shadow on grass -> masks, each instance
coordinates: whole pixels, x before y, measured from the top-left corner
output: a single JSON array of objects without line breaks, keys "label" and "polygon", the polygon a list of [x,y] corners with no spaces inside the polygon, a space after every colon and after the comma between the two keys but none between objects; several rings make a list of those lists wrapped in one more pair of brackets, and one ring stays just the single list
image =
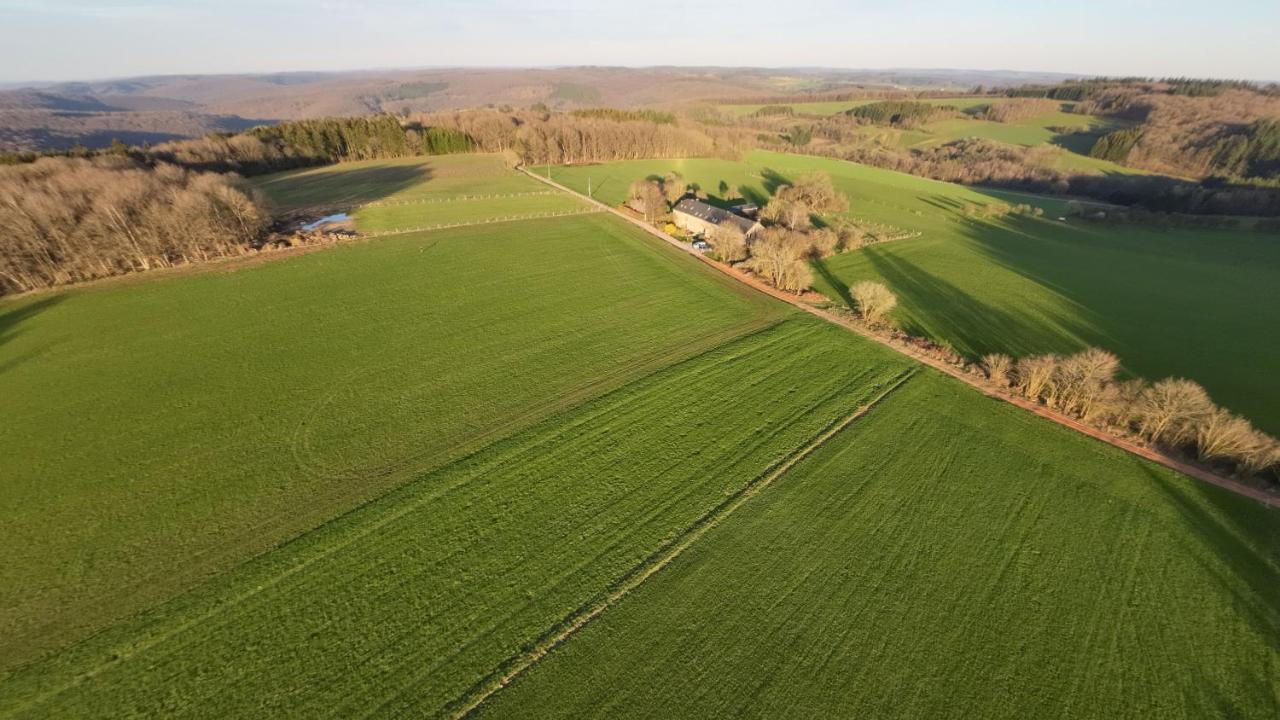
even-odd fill
[{"label": "shadow on grass", "polygon": [[1256,501],[1234,495],[1214,487],[1192,481],[1174,482],[1143,462],[1143,467],[1156,487],[1179,514],[1191,532],[1186,534],[1188,549],[1203,569],[1232,594],[1243,617],[1260,636],[1274,639],[1280,636],[1280,511],[1269,510]]},{"label": "shadow on grass", "polygon": [[1095,144],[1103,133],[1095,131],[1077,131],[1075,132],[1058,134],[1050,139],[1049,143],[1073,153],[1087,157]]},{"label": "shadow on grass", "polygon": [[[48,296],[7,309],[0,308],[0,351],[21,332],[20,326],[42,312],[62,302],[66,296],[62,294]],[[49,346],[45,346],[26,351],[18,355],[0,360],[0,375],[46,351]]]},{"label": "shadow on grass", "polygon": [[812,261],[812,265],[824,282],[832,288],[836,293],[839,299],[850,309],[855,309],[855,303],[850,293],[848,284],[832,272],[828,264],[825,259],[819,258]]},{"label": "shadow on grass", "polygon": [[761,170],[762,185],[767,193],[771,196],[776,194],[777,190],[784,185],[791,185],[791,180],[777,171],[770,168],[765,168]]},{"label": "shadow on grass", "polygon": [[902,324],[902,329],[910,334],[928,337],[953,347],[956,351],[975,359],[989,352],[1005,352],[1018,356],[1063,348],[1046,346],[1044,330],[1019,319],[1011,313],[979,299],[955,285],[925,271],[908,261],[886,250],[871,247],[863,250],[871,266],[888,284],[906,305],[922,316],[926,316],[945,331],[945,335],[933,332],[915,320],[907,319]]},{"label": "shadow on grass", "polygon": [[278,209],[288,210],[314,206],[346,206],[382,200],[412,186],[430,181],[432,174],[429,168],[421,164],[398,164],[392,165],[343,169],[339,166],[316,172],[300,172],[273,179],[260,186]]}]

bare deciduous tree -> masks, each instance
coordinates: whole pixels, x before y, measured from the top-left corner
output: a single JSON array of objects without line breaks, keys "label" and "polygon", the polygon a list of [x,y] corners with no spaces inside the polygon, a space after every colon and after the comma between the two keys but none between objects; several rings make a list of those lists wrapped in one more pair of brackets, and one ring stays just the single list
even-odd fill
[{"label": "bare deciduous tree", "polygon": [[661,184],[663,195],[668,204],[673,205],[679,201],[689,190],[688,186],[681,175],[672,171],[664,177]]},{"label": "bare deciduous tree", "polygon": [[729,262],[739,262],[746,259],[749,255],[748,246],[744,234],[735,224],[726,222],[716,226],[708,239],[715,251],[722,261]]},{"label": "bare deciduous tree", "polygon": [[897,298],[885,285],[872,281],[860,281],[850,287],[850,295],[854,300],[863,319],[873,324],[877,324],[885,320],[888,312],[897,306]]},{"label": "bare deciduous tree", "polygon": [[1249,422],[1221,408],[1214,408],[1199,418],[1195,425],[1195,443],[1199,459],[1203,461],[1216,458],[1247,456],[1252,446],[1257,440],[1257,435]]},{"label": "bare deciduous tree", "polygon": [[1136,422],[1143,435],[1149,440],[1162,442],[1171,446],[1178,446],[1193,440],[1198,421],[1213,410],[1213,404],[1201,386],[1192,381],[1180,378],[1167,378],[1153,384],[1145,390],[1138,403]]},{"label": "bare deciduous tree", "polygon": [[1007,387],[1010,381],[1010,373],[1013,363],[1012,359],[1007,355],[1000,353],[994,353],[983,356],[982,364],[989,380],[999,387]]},{"label": "bare deciduous tree", "polygon": [[781,187],[778,191],[778,198],[802,203],[812,210],[819,213],[834,213],[846,211],[849,206],[848,198],[842,193],[835,189],[829,174],[818,172],[811,172],[801,176],[794,185]]},{"label": "bare deciduous tree", "polygon": [[776,287],[791,292],[799,293],[809,288],[812,284],[812,273],[805,258],[807,242],[803,235],[787,231],[781,228],[767,228],[756,236],[751,249],[751,258],[748,262],[748,267]]},{"label": "bare deciduous tree", "polygon": [[1015,385],[1021,395],[1029,399],[1040,400],[1048,389],[1057,365],[1057,358],[1051,355],[1042,355],[1018,359],[1014,367],[1014,375]]},{"label": "bare deciduous tree", "polygon": [[772,198],[761,211],[760,216],[763,221],[780,225],[790,230],[805,231],[812,227],[810,209],[803,202],[778,198]]},{"label": "bare deciduous tree", "polygon": [[628,204],[632,209],[643,214],[647,222],[656,222],[667,210],[666,198],[661,185],[655,180],[637,180],[630,186]]},{"label": "bare deciduous tree", "polygon": [[252,191],[236,176],[192,172],[166,164],[151,168],[124,157],[104,156],[91,159],[69,158],[46,158],[30,164],[0,168],[0,291],[22,291],[248,252],[265,232],[269,217]]}]

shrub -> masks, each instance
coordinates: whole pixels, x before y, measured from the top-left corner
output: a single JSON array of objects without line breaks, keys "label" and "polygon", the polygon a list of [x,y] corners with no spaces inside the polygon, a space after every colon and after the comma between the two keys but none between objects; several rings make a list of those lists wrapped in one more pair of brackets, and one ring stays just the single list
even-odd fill
[{"label": "shrub", "polygon": [[857,308],[863,319],[872,324],[877,324],[885,320],[887,313],[893,309],[897,304],[896,296],[883,284],[871,281],[861,281],[850,287],[850,294],[857,304]]},{"label": "shrub", "polygon": [[1048,388],[1054,374],[1057,364],[1057,358],[1051,355],[1043,355],[1018,359],[1014,366],[1014,378],[1015,386],[1020,394],[1031,400],[1040,400]]},{"label": "shrub", "polygon": [[1000,387],[1007,387],[1010,380],[1009,376],[1013,363],[1012,359],[1007,355],[1000,353],[994,353],[983,356],[982,361],[982,366],[989,380]]},{"label": "shrub", "polygon": [[1195,442],[1199,459],[1203,461],[1216,458],[1242,458],[1246,456],[1258,437],[1249,422],[1221,408],[1214,408],[1199,418],[1195,425]]},{"label": "shrub", "polygon": [[1148,440],[1161,442],[1170,446],[1180,446],[1194,439],[1197,426],[1204,417],[1213,410],[1213,405],[1204,389],[1195,382],[1180,378],[1169,378],[1157,382],[1146,389],[1140,398],[1136,410],[1136,423],[1139,429]]}]

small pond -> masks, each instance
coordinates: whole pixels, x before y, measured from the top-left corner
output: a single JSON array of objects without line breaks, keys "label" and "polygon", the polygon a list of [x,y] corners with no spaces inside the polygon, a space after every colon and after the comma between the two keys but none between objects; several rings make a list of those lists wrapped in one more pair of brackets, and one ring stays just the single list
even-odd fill
[{"label": "small pond", "polygon": [[310,232],[324,225],[346,222],[350,220],[349,214],[344,212],[325,216],[305,224],[301,226],[301,230],[305,232]]}]

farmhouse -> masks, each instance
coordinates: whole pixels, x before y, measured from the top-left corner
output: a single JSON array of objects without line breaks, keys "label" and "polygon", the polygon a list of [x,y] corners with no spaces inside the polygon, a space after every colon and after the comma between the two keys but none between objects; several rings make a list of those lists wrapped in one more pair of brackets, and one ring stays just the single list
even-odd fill
[{"label": "farmhouse", "polygon": [[694,235],[710,236],[716,227],[728,222],[737,228],[749,239],[761,226],[758,222],[710,205],[693,198],[684,198],[677,203],[673,209],[673,220],[678,227]]}]

